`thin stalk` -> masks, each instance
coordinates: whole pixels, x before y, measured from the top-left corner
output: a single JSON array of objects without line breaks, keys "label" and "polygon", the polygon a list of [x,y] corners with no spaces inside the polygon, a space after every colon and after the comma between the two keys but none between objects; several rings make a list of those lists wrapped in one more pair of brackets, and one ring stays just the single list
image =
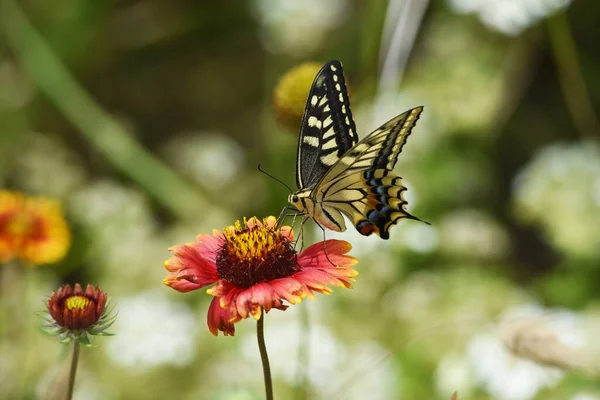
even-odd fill
[{"label": "thin stalk", "polygon": [[552,49],[558,72],[558,78],[567,108],[577,129],[582,137],[591,137],[600,135],[600,123],[596,114],[587,89],[584,78],[579,66],[577,49],[573,38],[568,20],[564,12],[548,19],[547,22],[548,32]]},{"label": "thin stalk", "polygon": [[298,368],[296,374],[296,383],[295,400],[304,400],[308,398],[309,387],[307,371],[309,367],[310,345],[310,323],[308,307],[300,307],[300,318],[299,341],[297,359],[298,357]]},{"label": "thin stalk", "polygon": [[73,342],[73,352],[69,377],[68,390],[66,400],[71,400],[73,396],[74,386],[79,357],[80,343],[76,338]]},{"label": "thin stalk", "polygon": [[269,361],[264,337],[264,323],[265,313],[262,309],[261,315],[257,323],[257,337],[259,350],[260,352],[263,369],[265,389],[265,396],[266,400],[274,400],[271,374]]}]

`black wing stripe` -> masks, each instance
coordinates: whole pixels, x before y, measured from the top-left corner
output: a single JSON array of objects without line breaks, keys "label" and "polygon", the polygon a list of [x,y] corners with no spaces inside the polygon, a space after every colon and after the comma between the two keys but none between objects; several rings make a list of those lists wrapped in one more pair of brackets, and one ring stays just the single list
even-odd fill
[{"label": "black wing stripe", "polygon": [[341,63],[334,60],[324,65],[315,78],[308,97],[301,125],[298,145],[296,178],[298,189],[313,187],[342,156],[359,141],[350,107],[349,100]]}]

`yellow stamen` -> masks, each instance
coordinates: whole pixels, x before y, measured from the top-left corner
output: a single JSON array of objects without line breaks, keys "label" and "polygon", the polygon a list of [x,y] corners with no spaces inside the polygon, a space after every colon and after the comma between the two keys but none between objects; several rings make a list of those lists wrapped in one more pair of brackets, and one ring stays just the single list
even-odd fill
[{"label": "yellow stamen", "polygon": [[225,238],[229,245],[229,249],[233,252],[238,259],[243,260],[257,259],[262,260],[277,246],[276,240],[279,236],[278,232],[265,224],[261,226],[255,225],[251,228],[246,228],[248,222],[244,217],[243,224],[238,220],[234,225],[224,230]]},{"label": "yellow stamen", "polygon": [[72,296],[68,298],[67,298],[65,302],[65,306],[70,310],[77,309],[82,310],[86,309],[90,302],[90,301],[87,297],[81,296]]}]

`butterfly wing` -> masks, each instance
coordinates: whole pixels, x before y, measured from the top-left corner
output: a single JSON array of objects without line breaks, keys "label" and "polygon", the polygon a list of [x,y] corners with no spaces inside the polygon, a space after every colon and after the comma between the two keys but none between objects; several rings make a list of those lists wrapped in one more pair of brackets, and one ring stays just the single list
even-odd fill
[{"label": "butterfly wing", "polygon": [[349,218],[360,233],[367,236],[374,232],[384,239],[389,239],[389,229],[403,218],[418,219],[407,212],[403,192],[407,189],[402,185],[401,178],[392,172],[398,156],[424,108],[417,107],[402,114],[384,124],[350,149],[323,177],[314,188],[313,193],[315,204],[319,206],[321,215],[332,217],[329,225],[341,225],[341,212]]},{"label": "butterfly wing", "polygon": [[309,93],[301,125],[297,153],[296,175],[297,187],[300,189],[313,187],[342,156],[358,142],[358,138],[355,125],[350,108],[349,100],[341,62],[334,60],[324,65],[316,76]]}]

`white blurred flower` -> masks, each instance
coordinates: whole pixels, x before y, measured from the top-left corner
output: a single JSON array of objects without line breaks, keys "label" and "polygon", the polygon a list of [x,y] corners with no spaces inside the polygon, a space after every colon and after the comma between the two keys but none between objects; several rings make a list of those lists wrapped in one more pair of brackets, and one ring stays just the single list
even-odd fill
[{"label": "white blurred flower", "polygon": [[117,333],[104,347],[109,357],[114,363],[127,367],[135,367],[135,371],[166,364],[181,366],[190,364],[194,359],[196,352],[196,337],[198,333],[198,324],[195,317],[186,304],[173,301],[166,295],[160,291],[149,291],[133,297],[120,298],[117,305],[119,315],[112,331]]},{"label": "white blurred flower", "polygon": [[125,286],[131,288],[132,282],[142,288],[145,283],[160,280],[163,272],[159,267],[148,270],[148,265],[156,265],[156,260],[165,260],[168,256],[168,248],[172,243],[158,235],[156,224],[147,198],[140,191],[109,181],[99,181],[83,187],[72,195],[70,205],[72,215],[86,228],[89,237],[93,238],[87,250],[87,256],[96,266],[104,268],[109,276],[118,276],[112,287]]},{"label": "white blurred flower", "polygon": [[188,134],[172,138],[165,146],[165,156],[177,169],[191,177],[205,188],[212,191],[218,191],[239,177],[240,169],[245,165],[244,152],[240,145],[225,135],[202,133],[204,134]]},{"label": "white blurred flower", "polygon": [[498,259],[505,255],[509,247],[509,239],[507,234],[500,224],[489,215],[481,211],[475,210],[468,209],[456,211],[444,217],[440,224],[440,235],[441,249],[446,253],[459,258],[466,257],[488,260]]},{"label": "white blurred flower", "polygon": [[571,144],[555,144],[542,149],[523,169],[514,181],[514,203],[517,214],[526,222],[540,225],[552,243],[565,252],[577,255],[600,255],[600,145],[596,141]]},{"label": "white blurred flower", "polygon": [[[500,337],[499,331],[482,333],[473,338],[467,347],[467,355],[471,363],[474,375],[479,384],[489,393],[496,398],[506,400],[523,400],[532,399],[541,389],[554,387],[563,379],[563,371],[557,368],[541,366],[533,361],[515,356],[507,348]],[[576,314],[562,310],[550,310],[531,305],[516,307],[505,312],[499,325],[501,327],[529,318],[538,318],[544,320],[553,330],[558,340],[567,345],[581,346],[583,339],[579,318]]]},{"label": "white blurred flower", "polygon": [[452,8],[459,13],[474,13],[478,14],[483,23],[489,27],[511,36],[517,35],[540,20],[553,14],[566,7],[570,4],[570,0],[448,0]]},{"label": "white blurred flower", "polygon": [[468,360],[463,354],[457,354],[452,352],[445,355],[438,364],[435,373],[435,382],[438,393],[443,397],[449,393],[458,392],[462,398],[468,398],[474,388],[474,384]]},{"label": "white blurred flower", "polygon": [[[324,325],[317,320],[321,310],[319,303],[308,302],[301,307],[309,306],[311,322],[309,332],[300,329],[300,307],[294,307],[287,310],[285,314],[277,314],[278,318],[268,318],[268,328],[265,332],[273,376],[291,385],[297,384],[298,362],[298,347],[302,341],[308,343],[307,365],[301,365],[306,374],[311,390],[325,398],[361,399],[368,397],[372,400],[396,398],[398,386],[398,371],[389,356],[389,352],[380,345],[372,341],[365,341],[348,348]],[[260,358],[256,348],[256,339],[254,335],[247,335],[240,344],[240,350],[249,368],[260,370]]]},{"label": "white blurred flower", "polygon": [[497,399],[508,400],[525,400],[532,399],[543,388],[551,388],[557,385],[563,377],[563,372],[555,368],[542,367],[529,360],[518,359],[508,352],[502,343],[495,335],[487,334],[478,335],[469,345],[468,353],[476,379],[485,390]]},{"label": "white blurred flower", "polygon": [[347,0],[331,0],[327,1],[313,0],[296,1],[280,0],[255,0],[255,14],[261,25],[262,30],[261,34],[264,46],[270,51],[276,53],[285,53],[299,57],[303,54],[315,51],[325,43],[324,38],[334,29],[345,21],[349,5]]},{"label": "white blurred flower", "polygon": [[581,392],[582,393],[578,393],[571,397],[570,400],[600,400],[600,395],[591,393],[587,393]]},{"label": "white blurred flower", "polygon": [[152,218],[149,203],[143,193],[137,190],[109,180],[104,180],[91,183],[72,194],[70,204],[71,211],[76,219],[87,227],[98,230],[109,229],[111,224],[124,227],[136,224],[147,224]]},{"label": "white blurred flower", "polygon": [[[505,107],[505,98],[515,91],[507,82],[513,79],[512,69],[506,69],[507,64],[519,66],[524,62],[510,54],[503,43],[486,35],[474,34],[472,27],[460,19],[445,13],[432,13],[430,22],[423,27],[422,44],[419,48],[419,62],[417,68],[408,68],[404,90],[409,92],[417,100],[414,105],[425,105],[424,112],[417,125],[410,141],[424,140],[423,146],[434,147],[440,144],[437,139],[449,135],[466,135],[483,137],[498,133],[493,124],[501,114]],[[425,135],[418,134],[425,131]],[[422,140],[419,136],[426,136]]]},{"label": "white blurred flower", "polygon": [[57,197],[63,199],[86,180],[86,176],[81,161],[76,154],[71,151],[57,138],[38,133],[29,133],[23,149],[18,158],[15,173],[16,177],[22,186],[29,191]]},{"label": "white blurred flower", "polygon": [[399,236],[399,241],[408,249],[417,253],[430,253],[434,251],[438,248],[439,240],[438,230],[434,226],[423,223],[412,223],[410,224],[406,224],[398,229],[397,235]]}]

